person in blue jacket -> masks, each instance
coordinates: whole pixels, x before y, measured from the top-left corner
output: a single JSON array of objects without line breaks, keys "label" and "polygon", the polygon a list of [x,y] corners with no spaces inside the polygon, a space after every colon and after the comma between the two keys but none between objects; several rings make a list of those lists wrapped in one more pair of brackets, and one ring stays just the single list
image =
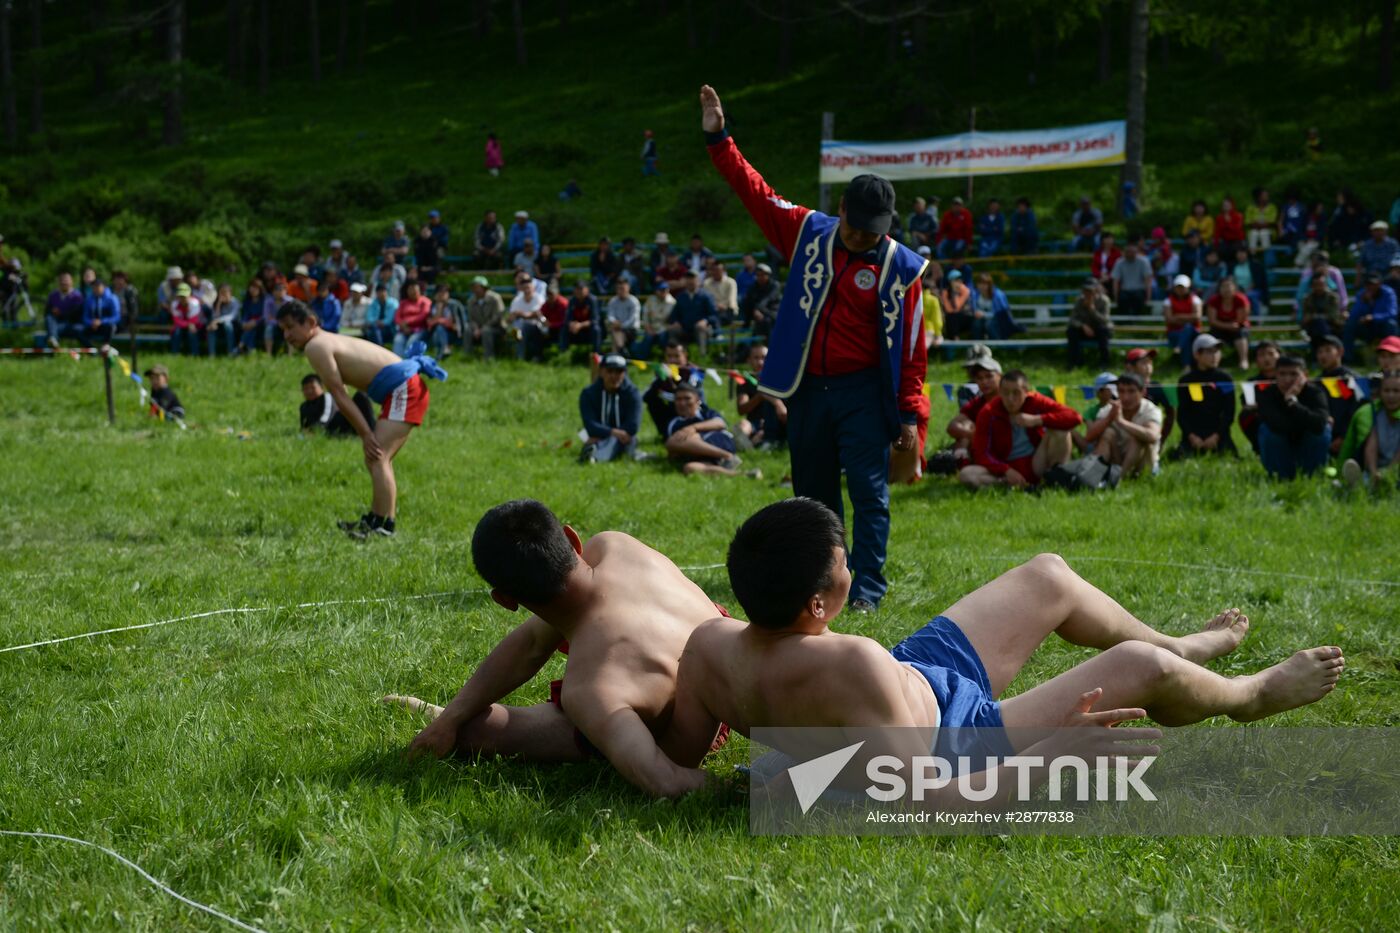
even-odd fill
[{"label": "person in blue jacket", "polygon": [[617,354],[611,354],[603,358],[600,377],[579,394],[579,408],[585,432],[588,436],[580,456],[580,462],[588,463],[613,461],[624,455],[636,455],[638,434],[641,425],[642,403],[641,392],[626,376],[627,359]]},{"label": "person in blue jacket", "polygon": [[96,346],[105,348],[109,346],[120,323],[122,310],[120,302],[115,294],[110,291],[103,280],[97,279],[92,284],[91,294],[84,301],[82,315],[82,330],[81,341],[84,346]]},{"label": "person in blue jacket", "polygon": [[1024,325],[1018,324],[1012,316],[1008,300],[1004,292],[994,284],[989,273],[979,273],[975,280],[975,288],[969,304],[974,317],[974,339],[988,339],[999,340],[1008,339],[1025,330]]}]

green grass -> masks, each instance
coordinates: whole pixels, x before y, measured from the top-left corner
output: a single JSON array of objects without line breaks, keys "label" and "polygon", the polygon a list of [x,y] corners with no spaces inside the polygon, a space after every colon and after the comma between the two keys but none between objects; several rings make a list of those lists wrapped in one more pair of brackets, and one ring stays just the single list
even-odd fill
[{"label": "green grass", "polygon": [[[1395,927],[1396,839],[1071,838],[750,839],[743,799],[722,793],[673,803],[648,801],[599,763],[536,769],[509,762],[402,762],[416,721],[375,703],[388,690],[446,699],[515,619],[481,595],[467,546],[475,518],[506,497],[538,496],[585,535],[612,528],[633,533],[688,567],[715,564],[740,519],[781,495],[782,457],[753,455],[770,480],[684,479],[661,463],[578,466],[572,461],[578,369],[457,363],[399,462],[402,531],[396,541],[356,546],[332,531],[332,520],[359,512],[368,492],[356,444],[301,437],[293,428],[301,360],[169,361],[193,427],[154,424],[138,412],[131,386],[118,383],[118,425],[106,427],[99,366],[64,359],[0,362],[7,426],[1,437],[0,646],[231,607],[276,607],[0,655],[0,829],[54,831],[101,842],[136,860],[179,891],[267,929],[801,929],[900,928],[1236,930]],[[1340,689],[1316,705],[1270,720],[1270,724],[1396,725],[1400,677],[1394,589],[1360,581],[1394,581],[1395,498],[1341,497],[1322,481],[1271,485],[1255,462],[1170,464],[1163,476],[1100,496],[966,494],[939,478],[894,492],[889,597],[878,615],[842,623],[890,645],[964,593],[1031,554],[1052,549],[1146,620],[1172,632],[1190,631],[1223,606],[1242,605],[1254,621],[1249,640],[1219,670],[1252,671],[1305,644],[1340,643],[1350,664]],[[150,889],[127,869],[85,848],[0,837],[0,928],[30,930],[225,928]],[[1052,643],[1036,655],[1013,691],[1072,666],[1086,652]],[[693,573],[714,599],[734,605],[722,570]],[[512,699],[539,702],[558,660]],[[744,758],[745,742],[736,741],[711,765],[718,774]],[[389,601],[293,608],[301,603],[363,598]],[[1169,562],[1218,566],[1216,572],[1172,567]],[[935,422],[952,408],[935,394]]]}]

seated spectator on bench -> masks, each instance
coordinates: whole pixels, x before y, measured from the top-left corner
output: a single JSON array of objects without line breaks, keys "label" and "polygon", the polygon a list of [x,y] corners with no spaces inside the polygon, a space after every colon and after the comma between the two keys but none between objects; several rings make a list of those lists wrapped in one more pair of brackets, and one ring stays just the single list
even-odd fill
[{"label": "seated spectator on bench", "polygon": [[647,264],[647,258],[638,247],[634,237],[626,237],[622,242],[622,247],[618,255],[620,267],[619,276],[628,280],[634,292],[640,290],[644,291],[651,280],[651,276]]},{"label": "seated spectator on bench", "polygon": [[[178,397],[170,386],[168,369],[163,364],[157,364],[148,368],[143,374],[149,386],[150,397],[149,414],[164,419],[184,420],[186,413]],[[178,287],[189,287],[182,285]]]},{"label": "seated spectator on bench", "polygon": [[192,288],[182,281],[175,289],[175,297],[171,305],[171,327],[170,348],[172,353],[181,353],[189,355],[198,355],[198,338],[203,322],[202,308],[198,299],[192,295]]},{"label": "seated spectator on bench", "polygon": [[1083,421],[1078,412],[1030,389],[1027,377],[1020,370],[1012,370],[1001,378],[997,396],[985,405],[978,414],[972,444],[972,463],[958,471],[959,480],[971,488],[1005,484],[1015,488],[1034,487],[1051,467],[1068,462],[1075,451],[1070,432]]},{"label": "seated spectator on bench", "polygon": [[556,346],[560,344],[569,313],[570,299],[562,295],[561,288],[557,282],[551,281],[543,291],[545,299],[541,309],[549,343]]},{"label": "seated spectator on bench", "polygon": [[559,344],[561,352],[567,350],[570,346],[583,345],[590,347],[595,354],[600,351],[602,334],[599,301],[591,293],[589,282],[580,279],[575,286],[573,296],[568,304],[565,320],[559,334]]},{"label": "seated spectator on bench", "polygon": [[963,197],[953,197],[951,206],[943,215],[938,226],[936,253],[939,258],[962,258],[972,241],[974,221],[972,213],[964,206]]},{"label": "seated spectator on bench", "polygon": [[504,324],[505,308],[503,300],[499,294],[490,289],[488,280],[482,276],[475,276],[471,283],[471,296],[466,303],[466,319],[462,334],[464,352],[470,353],[475,346],[481,345],[484,360],[494,360],[497,344],[504,336]]},{"label": "seated spectator on bench", "polygon": [[1216,293],[1207,300],[1206,305],[1210,334],[1220,341],[1232,344],[1237,354],[1239,370],[1244,371],[1248,369],[1249,353],[1249,323],[1251,306],[1248,297],[1238,291],[1234,279],[1227,277],[1221,281]]},{"label": "seated spectator on bench", "polygon": [[1369,238],[1362,242],[1358,252],[1358,280],[1363,282],[1368,274],[1386,275],[1389,271],[1392,261],[1400,254],[1400,243],[1390,236],[1388,221],[1377,219],[1369,225]]},{"label": "seated spectator on bench", "polygon": [[316,313],[321,329],[331,333],[339,333],[343,311],[341,303],[331,291],[331,284],[328,276],[315,285],[316,295],[309,304],[310,309]]},{"label": "seated spectator on bench", "polygon": [[980,346],[981,353],[970,353],[964,364],[968,380],[976,384],[977,392],[973,397],[961,402],[959,412],[947,423],[946,432],[954,440],[953,455],[957,466],[965,465],[970,458],[970,450],[975,431],[977,416],[985,405],[997,396],[1002,375],[1002,367],[992,356],[988,348]]},{"label": "seated spectator on bench", "polygon": [[527,239],[537,244],[541,242],[539,229],[536,223],[530,219],[527,210],[517,210],[514,215],[514,221],[507,233],[506,254],[513,257],[522,250]]},{"label": "seated spectator on bench", "polygon": [[231,284],[223,283],[217,288],[214,301],[208,309],[208,321],[206,329],[208,355],[213,358],[218,352],[219,337],[222,337],[226,353],[231,356],[236,354],[239,341],[234,329],[240,321],[241,304],[233,295]]},{"label": "seated spectator on bench", "polygon": [[[935,260],[930,260],[921,280],[921,298],[925,345],[926,349],[941,344],[943,339],[944,323],[939,286],[941,275],[941,265]],[[918,251],[927,258],[931,253],[929,247],[921,246]]]},{"label": "seated spectator on bench", "polygon": [[711,296],[699,288],[700,278],[696,271],[687,271],[684,278],[685,288],[677,296],[669,324],[670,340],[685,343],[698,342],[700,355],[704,356],[707,352],[709,337],[719,329],[718,315]]},{"label": "seated spectator on bench", "polygon": [[1228,265],[1227,275],[1235,280],[1238,291],[1249,298],[1252,306],[1258,308],[1267,308],[1269,300],[1266,271],[1261,260],[1254,256],[1243,246],[1235,251],[1233,262]]},{"label": "seated spectator on bench", "polygon": [[63,271],[57,278],[57,287],[48,297],[46,304],[45,326],[48,345],[57,350],[60,345],[59,340],[64,337],[82,339],[82,323],[84,312],[84,295],[75,288],[72,274]]},{"label": "seated spectator on bench", "polygon": [[1010,247],[1012,255],[1031,255],[1038,251],[1039,234],[1036,217],[1029,197],[1019,197],[1016,202],[1014,209],[1009,219]]},{"label": "seated spectator on bench", "polygon": [[1122,259],[1122,251],[1117,247],[1115,235],[1110,232],[1103,232],[1100,238],[1100,246],[1094,250],[1091,260],[1091,275],[1098,280],[1101,286],[1107,294],[1113,294],[1113,271]]},{"label": "seated spectator on bench", "polygon": [[757,263],[755,267],[755,276],[753,284],[741,300],[740,307],[740,316],[743,322],[751,328],[756,336],[762,339],[767,337],[771,330],[781,301],[782,287],[773,276],[771,267],[766,263]]},{"label": "seated spectator on bench", "polygon": [[1189,278],[1193,278],[1195,270],[1204,262],[1207,248],[1197,231],[1193,230],[1186,235],[1182,249],[1177,255],[1177,272],[1167,280],[1174,280],[1175,275],[1184,275]]},{"label": "seated spectator on bench", "polygon": [[1006,219],[1001,209],[1001,202],[996,198],[992,198],[987,201],[986,211],[977,221],[977,232],[979,240],[978,256],[991,257],[1000,251],[1005,235]]},{"label": "seated spectator on bench", "polygon": [[973,331],[974,339],[990,338],[996,340],[1012,339],[1016,334],[1026,331],[1026,327],[1016,322],[1011,313],[1009,303],[1004,292],[994,284],[991,275],[985,272],[977,274],[975,291],[972,297]]},{"label": "seated spectator on bench", "polygon": [[972,290],[965,284],[961,271],[954,269],[945,274],[943,287],[940,291],[940,302],[942,307],[944,323],[944,334],[948,339],[955,340],[962,339],[966,334],[976,340],[985,339],[985,320],[975,318],[972,303]]},{"label": "seated spectator on bench", "polygon": [[[319,376],[312,372],[303,378],[301,385],[304,400],[300,407],[299,418],[300,429],[305,432],[323,431],[327,436],[346,437],[356,436],[357,432],[345,415],[339,411],[333,397],[326,392]],[[352,401],[373,431],[376,420],[371,401],[365,393],[357,390],[352,397]]]},{"label": "seated spectator on bench", "polygon": [[589,265],[592,289],[601,295],[606,295],[613,290],[613,286],[621,267],[618,257],[613,250],[610,238],[605,236],[599,239],[596,249],[590,254]]},{"label": "seated spectator on bench", "polygon": [[1069,313],[1066,331],[1068,359],[1070,368],[1079,368],[1083,359],[1082,342],[1093,341],[1098,347],[1101,365],[1107,366],[1111,356],[1110,343],[1113,333],[1109,302],[1100,287],[1097,279],[1091,277],[1084,280],[1080,293]]},{"label": "seated spectator on bench", "polygon": [[1165,322],[1167,342],[1179,355],[1183,367],[1189,369],[1192,363],[1192,347],[1202,325],[1203,301],[1192,289],[1192,282],[1185,274],[1178,274],[1173,281],[1173,286],[1163,303],[1163,313]]},{"label": "seated spectator on bench", "polygon": [[938,228],[937,218],[928,209],[927,201],[922,197],[915,197],[913,204],[913,209],[906,222],[906,230],[908,237],[908,245],[915,249],[921,246],[933,247]]},{"label": "seated spectator on bench", "polygon": [[138,290],[130,284],[129,276],[123,271],[117,270],[112,272],[109,285],[109,289],[118,299],[122,312],[122,318],[118,330],[124,330],[134,328],[140,314]]},{"label": "seated spectator on bench", "polygon": [[368,292],[368,288],[362,283],[350,283],[348,287],[348,298],[342,302],[342,315],[341,326],[348,332],[356,329],[362,333],[365,323],[366,312],[372,296]]},{"label": "seated spectator on bench", "polygon": [[[1144,253],[1150,262],[1154,273],[1154,287],[1158,277],[1164,283],[1169,282],[1179,271],[1179,257],[1174,253],[1171,241],[1167,236],[1164,228],[1159,226],[1152,229],[1150,240],[1145,244]],[[1156,291],[1155,287],[1149,290],[1148,299],[1155,297]]]},{"label": "seated spectator on bench", "polygon": [[1228,274],[1228,268],[1222,260],[1220,251],[1215,246],[1207,246],[1204,260],[1195,268],[1192,279],[1195,290],[1206,299],[1212,296],[1220,283]]},{"label": "seated spectator on bench", "polygon": [[466,312],[461,302],[453,298],[450,287],[444,283],[436,288],[432,300],[432,308],[427,322],[430,345],[437,349],[440,359],[448,358],[453,353],[453,344],[460,341]]},{"label": "seated spectator on bench", "polygon": [[553,251],[553,247],[548,244],[541,244],[537,250],[537,258],[535,264],[535,277],[548,283],[556,282],[560,274],[560,268],[558,260]]},{"label": "seated spectator on bench", "polygon": [[104,353],[109,349],[114,335],[121,321],[122,308],[117,296],[110,291],[101,278],[93,280],[91,293],[84,302],[82,317],[82,331],[81,342],[84,347],[99,347]]},{"label": "seated spectator on bench", "polygon": [[1257,187],[1252,191],[1253,203],[1247,206],[1244,217],[1247,233],[1247,245],[1250,253],[1257,254],[1266,252],[1271,248],[1275,231],[1278,224],[1278,207],[1271,202],[1270,194],[1266,188]]},{"label": "seated spectator on bench", "polygon": [[482,221],[475,230],[473,260],[476,267],[482,269],[499,269],[504,265],[505,229],[498,221],[496,210],[486,210]]},{"label": "seated spectator on bench", "polygon": [[1121,466],[1124,479],[1147,473],[1155,476],[1159,469],[1158,453],[1162,432],[1163,414],[1157,406],[1145,397],[1145,387],[1140,376],[1131,372],[1121,374],[1117,379],[1117,398],[1101,410],[1091,428],[1097,428],[1095,454],[1110,464]]},{"label": "seated spectator on bench", "polygon": [[1232,197],[1226,195],[1222,200],[1221,212],[1215,217],[1215,235],[1213,243],[1221,252],[1221,256],[1232,256],[1239,247],[1247,247],[1244,218],[1238,210]]},{"label": "seated spectator on bench", "polygon": [[1327,275],[1313,275],[1309,280],[1309,286],[1298,305],[1301,326],[1308,336],[1315,354],[1329,337],[1335,337],[1341,346],[1340,336],[1345,330],[1345,319],[1338,292],[1331,288]]},{"label": "seated spectator on bench", "polygon": [[1343,473],[1349,485],[1355,485],[1361,477],[1363,467],[1367,479],[1374,487],[1388,470],[1393,481],[1400,472],[1400,434],[1400,368],[1384,372],[1375,401],[1363,411],[1369,414],[1370,425],[1361,449],[1361,464],[1352,458],[1344,464]]},{"label": "seated spectator on bench", "polygon": [[1157,352],[1156,348],[1134,348],[1129,350],[1125,358],[1127,371],[1135,373],[1142,379],[1146,389],[1146,397],[1156,405],[1163,413],[1164,417],[1159,448],[1164,447],[1166,438],[1170,435],[1176,420],[1176,406],[1171,402],[1162,386],[1153,382]]},{"label": "seated spectator on bench", "polygon": [[[183,281],[184,274],[180,266],[172,266],[167,269],[166,276],[156,288],[156,300],[158,309],[164,317],[168,318],[171,313],[171,308],[176,296],[175,292],[178,285]],[[274,266],[271,273],[276,277],[276,271]]]},{"label": "seated spectator on bench", "polygon": [[613,351],[625,355],[635,342],[640,328],[641,314],[641,306],[636,297],[632,295],[630,281],[625,277],[619,276],[616,282],[616,293],[608,300],[606,308],[606,318],[610,344]]},{"label": "seated spectator on bench", "polygon": [[1358,359],[1354,341],[1359,337],[1369,340],[1380,340],[1400,334],[1397,328],[1397,293],[1383,283],[1382,277],[1376,273],[1368,273],[1363,289],[1350,304],[1349,313],[1342,336],[1346,358],[1352,361]]},{"label": "seated spectator on bench", "polygon": [[1300,358],[1285,356],[1279,359],[1275,381],[1259,390],[1259,454],[1266,471],[1274,478],[1292,480],[1299,472],[1308,475],[1322,468],[1329,458],[1332,429],[1326,391],[1318,384],[1309,382],[1305,365]]},{"label": "seated spectator on bench", "polygon": [[678,294],[688,273],[686,267],[681,261],[680,254],[668,250],[664,255],[661,265],[657,267],[654,277],[657,285],[663,281],[667,282],[671,288],[674,295]]},{"label": "seated spectator on bench", "polygon": [[685,345],[673,342],[665,347],[665,365],[657,367],[657,374],[643,396],[644,403],[660,436],[664,438],[667,434],[667,426],[676,415],[675,392],[680,385],[692,386],[700,393],[702,405],[704,401],[703,383],[704,379],[704,370],[690,365]]},{"label": "seated spectator on bench", "polygon": [[1120,260],[1113,264],[1110,275],[1113,291],[1114,305],[1120,315],[1140,315],[1144,313],[1152,287],[1154,275],[1151,261],[1141,252],[1141,242],[1135,239],[1129,241]]},{"label": "seated spectator on bench", "polygon": [[1071,216],[1070,225],[1072,237],[1071,249],[1075,252],[1092,252],[1098,249],[1103,225],[1103,215],[1101,211],[1093,207],[1090,197],[1081,197],[1078,208]]},{"label": "seated spectator on bench", "polygon": [[535,241],[527,238],[524,242],[522,249],[514,254],[512,260],[512,265],[516,272],[525,274],[533,278],[537,276],[537,262],[538,258]]},{"label": "seated spectator on bench", "polygon": [[439,270],[442,247],[431,226],[425,224],[420,227],[418,235],[413,243],[414,265],[418,270],[420,281],[428,286],[434,284]]},{"label": "seated spectator on bench", "polygon": [[207,313],[217,298],[217,289],[213,283],[203,279],[191,270],[185,277],[185,282],[191,286],[193,296],[198,298],[202,307]]},{"label": "seated spectator on bench", "polygon": [[653,291],[643,304],[641,321],[642,335],[636,351],[637,356],[644,360],[652,359],[653,349],[657,346],[666,347],[669,341],[669,325],[676,299],[671,295],[669,282],[658,280]]},{"label": "seated spectator on bench", "polygon": [[[392,227],[391,233],[383,239],[380,249],[380,255],[391,265],[402,265],[407,258],[410,251],[410,241],[407,235],[405,222],[401,220],[396,220]],[[397,298],[396,289],[390,288],[391,294]]]},{"label": "seated spectator on bench", "polygon": [[[1175,459],[1213,453],[1237,453],[1231,434],[1236,405],[1233,379],[1219,367],[1222,342],[1209,334],[1201,334],[1193,342],[1194,369],[1182,375],[1178,381],[1178,420],[1183,438],[1171,456]],[[1192,396],[1191,384],[1198,384],[1199,401]]]},{"label": "seated spectator on bench", "polygon": [[[1255,347],[1255,358],[1256,370],[1244,377],[1244,382],[1265,383],[1271,382],[1276,378],[1278,362],[1282,354],[1279,344],[1272,340],[1263,340]],[[1258,431],[1260,422],[1257,403],[1258,395],[1256,389],[1256,404],[1251,405],[1241,402],[1238,424],[1256,453],[1259,454]]]},{"label": "seated spectator on bench", "polygon": [[735,386],[737,410],[742,419],[738,422],[739,433],[734,437],[742,449],[756,448],[770,450],[784,445],[786,440],[787,407],[784,401],[758,392],[758,383],[768,351],[766,345],[756,343],[750,346],[748,360],[750,373],[744,382]]},{"label": "seated spectator on bench", "polygon": [[406,281],[403,286],[402,295],[394,318],[395,330],[392,348],[394,352],[400,356],[404,356],[407,347],[417,340],[425,339],[432,307],[432,301],[420,293],[420,285],[414,281]]},{"label": "seated spectator on bench", "polygon": [[[734,436],[728,431],[724,417],[704,404],[698,390],[691,385],[683,384],[677,387],[674,394],[676,414],[667,425],[665,432],[665,446],[670,459],[680,464],[685,476],[703,473],[737,477],[741,462],[735,454]],[[761,471],[753,470],[748,474],[754,478],[761,478]]]},{"label": "seated spectator on bench", "polygon": [[[524,360],[541,360],[546,340],[549,334],[549,325],[543,314],[545,294],[537,290],[535,279],[521,276],[518,280],[517,291],[511,303],[507,317],[507,324],[515,330],[517,337],[517,358]],[[554,297],[558,298],[556,286],[550,284],[549,289],[555,292]]]},{"label": "seated spectator on bench", "polygon": [[1332,439],[1329,450],[1332,455],[1338,454],[1356,411],[1361,405],[1360,393],[1353,383],[1359,381],[1361,377],[1343,364],[1343,346],[1339,337],[1329,334],[1317,348],[1317,359],[1320,369],[1319,378],[1340,380],[1347,387],[1335,396],[1328,392],[1328,407],[1332,422]]},{"label": "seated spectator on bench", "polygon": [[715,258],[715,254],[709,248],[704,245],[703,238],[698,234],[693,234],[690,240],[689,249],[680,257],[683,265],[687,271],[693,272],[698,276],[704,276],[708,269],[710,264]]},{"label": "seated spectator on bench", "polygon": [[392,343],[395,319],[399,305],[398,299],[389,296],[387,283],[381,281],[375,285],[374,296],[366,307],[365,316],[362,332],[364,339],[381,346],[387,343]]},{"label": "seated spectator on bench", "polygon": [[738,318],[738,293],[737,284],[734,279],[727,275],[725,265],[722,260],[715,259],[711,263],[702,283],[702,288],[711,298],[721,325],[733,324]]},{"label": "seated spectator on bench", "polygon": [[636,456],[641,421],[642,401],[639,389],[627,378],[625,358],[617,354],[610,354],[602,359],[599,377],[579,394],[579,407],[584,429],[588,436],[580,455],[580,463],[611,462],[625,455]]},{"label": "seated spectator on bench", "polygon": [[1197,200],[1193,202],[1189,215],[1184,219],[1182,227],[1182,235],[1189,238],[1190,234],[1196,233],[1200,239],[1206,243],[1214,242],[1215,235],[1215,221],[1208,213],[1208,208],[1204,200]]}]

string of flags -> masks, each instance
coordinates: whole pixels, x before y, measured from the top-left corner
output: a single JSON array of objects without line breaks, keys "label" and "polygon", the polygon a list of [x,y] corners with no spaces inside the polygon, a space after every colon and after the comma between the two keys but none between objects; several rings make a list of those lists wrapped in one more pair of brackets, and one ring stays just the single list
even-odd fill
[{"label": "string of flags", "polygon": [[[1147,389],[1160,389],[1172,407],[1179,405],[1181,391],[1183,387],[1192,402],[1204,401],[1206,389],[1233,393],[1238,385],[1245,404],[1251,406],[1256,404],[1258,389],[1270,386],[1274,383],[1265,379],[1239,382],[1194,382],[1181,385],[1150,383]],[[1330,397],[1344,399],[1356,398],[1367,400],[1372,396],[1368,378],[1344,377],[1323,377],[1309,382],[1322,385]],[[1039,385],[1032,387],[1039,393],[1052,397],[1060,404],[1066,404],[1071,391],[1077,391],[1085,401],[1094,399],[1098,390],[1092,385],[1069,386],[1065,385]],[[965,388],[976,394],[978,387],[972,383],[942,383],[941,388],[948,401],[955,401],[957,391]],[[931,398],[936,384],[925,382],[924,395]]]},{"label": "string of flags", "polygon": [[[714,368],[703,368],[704,374],[718,385],[723,385],[723,377],[727,377],[739,385],[747,384],[748,378],[741,372],[731,369],[721,370]],[[652,361],[625,358],[629,366],[634,366],[641,371],[646,372],[652,367],[662,370],[668,371],[673,379],[679,379],[681,367],[675,364],[659,363]],[[595,365],[600,365],[603,358],[601,354],[593,353],[592,358]],[[700,367],[688,367],[694,369],[700,369]]]}]

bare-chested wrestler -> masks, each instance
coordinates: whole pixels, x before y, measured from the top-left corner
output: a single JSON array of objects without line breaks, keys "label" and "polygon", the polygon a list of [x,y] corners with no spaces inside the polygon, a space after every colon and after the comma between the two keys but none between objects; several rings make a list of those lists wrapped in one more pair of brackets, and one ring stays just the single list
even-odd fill
[{"label": "bare-chested wrestler", "polygon": [[[322,330],[315,313],[299,301],[290,301],[279,307],[276,318],[288,345],[301,349],[337,405],[362,440],[365,462],[372,481],[371,510],[356,520],[338,522],[338,526],[349,535],[361,540],[371,537],[394,537],[397,491],[392,462],[414,427],[421,425],[429,403],[429,392],[422,376],[443,380],[448,376],[432,357],[424,355],[421,342],[410,346],[406,360],[389,350],[372,342]],[[372,429],[352,401],[345,385],[365,391],[373,401],[382,405],[378,423]]]},{"label": "bare-chested wrestler", "polygon": [[[704,772],[679,768],[666,756],[677,666],[690,634],[719,608],[665,556],[623,532],[602,532],[585,542],[539,501],[517,499],[489,510],[476,527],[471,544],[475,567],[491,588],[493,600],[511,612],[522,606],[534,614],[512,631],[485,659],[445,709],[408,697],[383,698],[437,716],[412,742],[409,754],[501,754],[538,762],[581,761],[600,753],[628,780],[657,796],[679,796],[704,784]],[[551,684],[551,701],[526,707],[507,707],[497,702],[535,676],[557,649],[568,654],[563,679]],[[729,731],[716,722],[705,750],[723,741]]]},{"label": "bare-chested wrestler", "polygon": [[[1344,668],[1341,649],[1329,646],[1306,649],[1257,674],[1222,677],[1202,665],[1237,648],[1249,625],[1237,608],[1220,613],[1198,633],[1175,637],[1153,630],[1072,571],[1059,556],[1044,553],[976,590],[891,650],[868,638],[835,633],[828,626],[845,604],[849,583],[842,524],[828,508],[812,500],[797,497],[762,508],[739,529],[727,555],[731,585],[750,622],[716,618],[699,627],[688,643],[678,671],[677,700],[667,748],[681,766],[697,766],[704,754],[704,737],[721,720],[746,736],[754,726],[903,727],[938,729],[934,750],[946,754],[943,729],[983,726],[1003,744],[986,750],[999,756],[1019,752],[1006,737],[1067,725],[1109,725],[1146,716],[1165,726],[1185,725],[1223,714],[1240,721],[1254,720],[1320,700],[1335,687]],[[1101,654],[1002,703],[998,699],[1037,647],[1053,633],[1072,644],[1101,650]],[[1113,742],[1151,740],[1152,730],[1093,730],[1079,750],[1112,755]]]}]

